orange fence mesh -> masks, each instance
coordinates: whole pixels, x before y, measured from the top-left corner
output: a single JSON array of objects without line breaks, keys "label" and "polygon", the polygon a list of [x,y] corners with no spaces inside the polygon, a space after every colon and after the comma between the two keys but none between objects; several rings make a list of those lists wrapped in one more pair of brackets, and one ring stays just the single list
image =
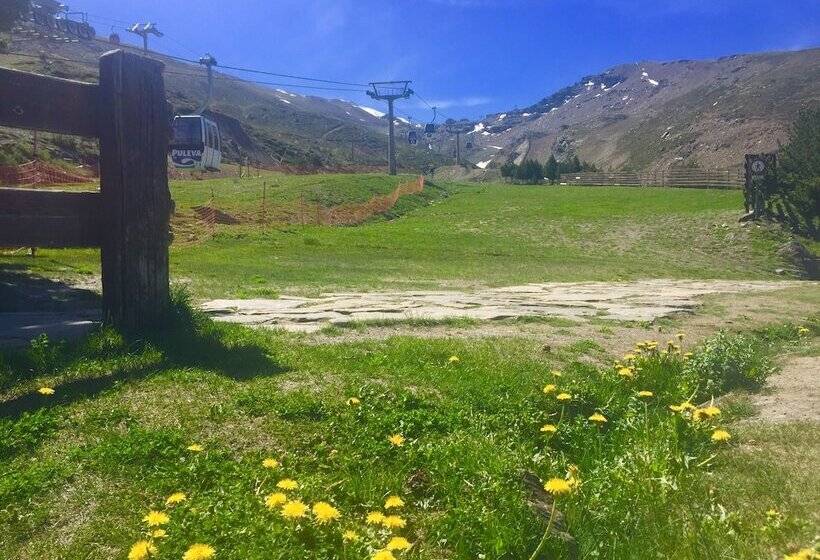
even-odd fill
[{"label": "orange fence mesh", "polygon": [[69,171],[40,161],[31,161],[24,164],[12,166],[0,166],[0,185],[24,186],[66,184],[91,182],[95,180],[94,174],[89,174]]}]

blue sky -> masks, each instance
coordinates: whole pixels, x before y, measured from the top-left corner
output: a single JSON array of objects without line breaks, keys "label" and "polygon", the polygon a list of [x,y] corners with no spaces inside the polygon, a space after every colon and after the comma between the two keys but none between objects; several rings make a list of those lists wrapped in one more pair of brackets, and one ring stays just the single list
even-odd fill
[{"label": "blue sky", "polygon": [[[73,10],[87,11],[100,35],[131,21],[155,21],[167,37],[151,41],[157,50],[193,59],[208,50],[223,64],[354,82],[393,79],[412,79],[414,89],[450,117],[480,117],[487,113],[526,106],[589,73],[595,73],[619,63],[649,60],[712,58],[728,54],[773,50],[789,50],[820,46],[820,0],[314,0],[211,0],[185,1],[163,0],[67,0]],[[426,120],[430,113],[416,98],[402,103],[399,113]],[[378,106],[358,93],[332,94],[313,92],[317,95],[340,96]],[[133,40],[120,30],[124,40]]]}]

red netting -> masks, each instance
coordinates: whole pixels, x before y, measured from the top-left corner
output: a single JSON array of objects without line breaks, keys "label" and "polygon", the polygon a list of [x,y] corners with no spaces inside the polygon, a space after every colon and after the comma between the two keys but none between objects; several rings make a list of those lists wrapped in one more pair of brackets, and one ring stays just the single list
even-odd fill
[{"label": "red netting", "polygon": [[90,171],[85,173],[78,171],[74,172],[38,161],[32,161],[24,164],[13,166],[0,166],[0,185],[12,185],[16,186],[66,184],[92,182],[96,178]]}]

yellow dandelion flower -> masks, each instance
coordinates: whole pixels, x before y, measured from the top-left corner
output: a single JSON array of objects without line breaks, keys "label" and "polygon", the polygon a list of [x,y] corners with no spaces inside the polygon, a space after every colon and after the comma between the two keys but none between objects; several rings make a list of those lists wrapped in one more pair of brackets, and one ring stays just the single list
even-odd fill
[{"label": "yellow dandelion flower", "polygon": [[719,429],[713,432],[711,436],[711,440],[718,443],[722,442],[726,442],[730,440],[731,436],[729,432],[725,430]]},{"label": "yellow dandelion flower", "polygon": [[359,534],[352,530],[346,530],[342,535],[343,541],[348,542],[358,542],[361,538]]},{"label": "yellow dandelion flower", "polygon": [[264,468],[273,469],[277,468],[280,464],[279,461],[273,458],[266,458],[262,461],[262,465]]},{"label": "yellow dandelion flower", "polygon": [[305,517],[308,511],[308,506],[298,500],[292,500],[287,502],[282,506],[281,515],[288,519],[295,519]]},{"label": "yellow dandelion flower", "polygon": [[551,424],[544,424],[540,429],[541,432],[548,433],[552,434],[557,432],[557,428],[555,425]]},{"label": "yellow dandelion flower", "polygon": [[293,490],[298,489],[299,485],[296,481],[292,479],[287,478],[279,481],[276,485],[279,488],[285,490]]},{"label": "yellow dandelion flower", "polygon": [[265,499],[265,505],[270,509],[274,509],[279,506],[287,502],[288,500],[287,496],[281,492],[276,492],[268,495]]},{"label": "yellow dandelion flower", "polygon": [[589,421],[600,424],[603,424],[607,422],[607,419],[601,414],[597,412],[588,417]]},{"label": "yellow dandelion flower", "polygon": [[165,502],[167,506],[172,506],[180,503],[186,500],[187,496],[181,492],[176,492],[167,497],[166,502]]},{"label": "yellow dandelion flower", "polygon": [[551,373],[552,376],[557,377],[562,377],[563,373],[562,371],[558,370],[552,370]]},{"label": "yellow dandelion flower", "polygon": [[556,395],[556,399],[560,401],[568,401],[572,399],[572,397],[569,393],[563,392]]},{"label": "yellow dandelion flower", "polygon": [[670,405],[669,408],[675,412],[692,411],[697,408],[691,403],[687,401],[682,403],[678,405]]},{"label": "yellow dandelion flower", "polygon": [[773,508],[771,509],[770,509],[766,512],[766,516],[770,518],[779,517],[780,513],[777,509]]},{"label": "yellow dandelion flower", "polygon": [[399,447],[403,446],[406,440],[404,436],[400,434],[394,434],[388,437],[388,441],[394,446]]},{"label": "yellow dandelion flower", "polygon": [[797,330],[798,334],[802,336],[805,335],[809,334],[810,331],[811,330],[804,326],[800,326]]},{"label": "yellow dandelion flower", "polygon": [[571,492],[572,486],[567,480],[559,478],[551,478],[544,486],[544,490],[550,493],[554,496],[559,496],[567,494]]},{"label": "yellow dandelion flower", "polygon": [[644,398],[649,398],[654,396],[653,392],[651,391],[646,390],[642,390],[637,393],[639,397]]},{"label": "yellow dandelion flower", "polygon": [[460,358],[459,357],[455,355],[451,355],[448,360],[448,362],[452,364],[460,362]]},{"label": "yellow dandelion flower", "polygon": [[396,515],[390,515],[385,517],[382,521],[382,525],[390,529],[404,528],[406,525],[406,520],[400,516]]},{"label": "yellow dandelion flower", "polygon": [[211,545],[197,543],[190,546],[183,555],[183,560],[207,560],[211,558],[215,555],[215,550]]},{"label": "yellow dandelion flower", "polygon": [[151,537],[154,538],[165,538],[167,537],[167,533],[165,529],[156,529],[151,532]]},{"label": "yellow dandelion flower", "polygon": [[53,388],[49,387],[41,387],[36,391],[40,394],[45,396],[49,396],[55,394],[55,390]]},{"label": "yellow dandelion flower", "polygon": [[317,523],[321,524],[325,524],[338,519],[341,515],[339,510],[327,502],[320,501],[315,503],[312,508],[312,511]]},{"label": "yellow dandelion flower", "polygon": [[371,525],[375,525],[382,524],[385,518],[383,513],[376,511],[368,513],[366,519],[366,523]]},{"label": "yellow dandelion flower", "polygon": [[633,353],[628,353],[624,355],[623,358],[626,361],[632,361],[636,359],[636,355]]},{"label": "yellow dandelion flower", "polygon": [[141,540],[132,545],[128,555],[128,560],[144,560],[157,553],[157,548],[150,542],[146,540]]},{"label": "yellow dandelion flower", "polygon": [[144,521],[149,527],[160,526],[168,523],[170,520],[169,516],[163,512],[151,510],[143,519]]},{"label": "yellow dandelion flower", "polygon": [[678,332],[676,335],[676,336],[679,341],[683,341],[686,335],[682,332]]},{"label": "yellow dandelion flower", "polygon": [[634,369],[630,367],[620,367],[617,371],[618,375],[626,378],[630,378],[634,377]]},{"label": "yellow dandelion flower", "polygon": [[205,449],[202,445],[198,444],[193,444],[189,445],[186,449],[189,451],[194,452],[201,452]]},{"label": "yellow dandelion flower", "polygon": [[389,496],[385,502],[384,508],[386,509],[403,507],[405,504],[404,500],[398,496]]},{"label": "yellow dandelion flower", "polygon": [[813,560],[820,559],[820,555],[815,549],[805,548],[794,553],[784,556],[784,560]]},{"label": "yellow dandelion flower", "polygon": [[543,387],[543,393],[546,394],[550,394],[556,392],[557,388],[558,387],[554,384],[548,384]]},{"label": "yellow dandelion flower", "polygon": [[405,537],[395,536],[386,544],[385,548],[390,551],[397,550],[406,550],[410,548],[411,544]]},{"label": "yellow dandelion flower", "polygon": [[361,402],[359,398],[355,397],[350,397],[352,398],[347,399],[346,404],[349,406],[354,407],[360,405]]},{"label": "yellow dandelion flower", "polygon": [[713,405],[702,408],[703,414],[710,418],[715,418],[721,414],[721,410],[717,407]]},{"label": "yellow dandelion flower", "polygon": [[384,549],[375,552],[372,557],[372,560],[396,560],[395,557],[391,551]]},{"label": "yellow dandelion flower", "polygon": [[695,409],[697,410],[693,411],[692,418],[694,421],[698,422],[707,416],[704,409]]}]

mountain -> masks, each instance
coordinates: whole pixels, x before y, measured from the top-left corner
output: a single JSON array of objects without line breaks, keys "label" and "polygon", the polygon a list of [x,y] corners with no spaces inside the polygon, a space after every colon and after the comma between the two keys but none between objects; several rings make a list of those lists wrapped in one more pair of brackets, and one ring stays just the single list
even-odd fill
[{"label": "mountain", "polygon": [[490,115],[471,124],[473,149],[467,151],[467,158],[480,167],[497,167],[507,161],[527,157],[545,161],[552,153],[560,160],[574,156],[607,170],[652,170],[680,166],[720,169],[741,166],[745,153],[773,151],[786,139],[789,127],[801,107],[820,103],[820,48],[800,51],[726,56],[716,60],[681,60],[669,62],[642,62],[617,66],[599,74],[587,76],[528,107]]},{"label": "mountain", "polygon": [[[231,163],[247,157],[266,165],[283,165],[295,170],[364,169],[386,166],[387,119],[378,108],[357,105],[349,101],[306,95],[285,89],[238,80],[233,76],[215,72],[213,99],[206,114],[218,123],[223,139],[223,156]],[[36,37],[34,24],[27,23],[17,32],[6,53],[0,52],[0,66],[91,82],[97,81],[97,58],[115,46],[101,39],[66,42]],[[165,80],[168,99],[176,113],[194,112],[206,97],[207,89],[204,68],[196,64],[188,64],[157,53],[149,54],[165,63]],[[417,170],[441,163],[444,159],[422,146],[411,146],[401,140],[415,126],[397,117],[397,160],[400,168]],[[97,147],[89,141],[43,134],[40,139],[40,147],[54,158],[93,163]],[[31,159],[31,133],[0,128],[0,163],[16,163]]]}]

